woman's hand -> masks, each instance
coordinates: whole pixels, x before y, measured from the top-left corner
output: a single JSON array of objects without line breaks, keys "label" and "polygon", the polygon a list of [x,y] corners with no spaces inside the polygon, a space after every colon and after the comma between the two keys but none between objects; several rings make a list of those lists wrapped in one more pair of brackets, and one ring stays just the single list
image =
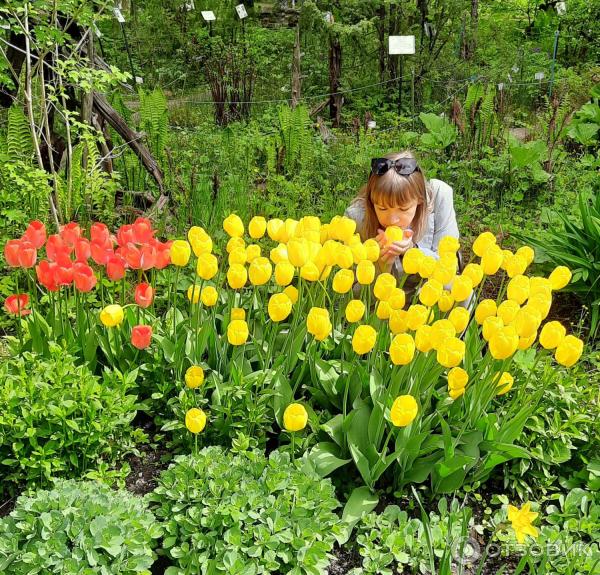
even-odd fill
[{"label": "woman's hand", "polygon": [[404,255],[407,250],[413,247],[412,237],[405,238],[401,241],[392,242],[390,245],[386,245],[387,241],[384,230],[379,229],[376,238],[380,246],[380,261],[385,269],[389,271],[391,268],[395,259],[400,256]]}]

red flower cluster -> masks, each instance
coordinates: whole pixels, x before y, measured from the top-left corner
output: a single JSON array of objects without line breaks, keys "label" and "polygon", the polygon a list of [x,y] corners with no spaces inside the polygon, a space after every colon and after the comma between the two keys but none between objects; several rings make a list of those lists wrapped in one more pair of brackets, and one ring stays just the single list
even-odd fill
[{"label": "red flower cluster", "polygon": [[29,302],[29,296],[26,294],[15,294],[7,297],[4,303],[4,306],[7,312],[14,315],[23,316],[27,315],[31,313],[31,309],[25,309]]},{"label": "red flower cluster", "polygon": [[[11,267],[35,268],[38,280],[47,290],[56,291],[62,286],[74,284],[80,292],[89,292],[96,286],[97,279],[92,268],[88,263],[90,259],[100,266],[105,267],[106,274],[113,282],[124,278],[127,269],[162,269],[170,263],[170,242],[161,242],[154,237],[155,232],[150,221],[145,218],[139,218],[132,224],[121,226],[114,237],[104,223],[95,223],[91,226],[89,239],[85,237],[79,225],[74,222],[64,225],[57,234],[46,237],[46,229],[42,222],[32,220],[21,239],[7,241],[4,250],[5,260]],[[45,244],[46,256],[36,267],[37,253]]]}]

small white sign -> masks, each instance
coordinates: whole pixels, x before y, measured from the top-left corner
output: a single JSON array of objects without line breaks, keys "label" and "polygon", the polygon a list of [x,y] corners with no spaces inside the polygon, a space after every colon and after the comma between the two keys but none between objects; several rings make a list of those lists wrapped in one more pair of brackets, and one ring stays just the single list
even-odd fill
[{"label": "small white sign", "polygon": [[424,25],[424,32],[427,37],[431,37],[432,32],[434,31],[433,27],[429,22],[425,22]]},{"label": "small white sign", "polygon": [[512,69],[513,73],[517,73],[519,71],[519,67],[515,64],[516,65],[513,65]]},{"label": "small white sign", "polygon": [[562,15],[566,13],[567,8],[566,7],[566,2],[562,1],[560,2],[558,2],[555,7],[558,14],[558,15]]},{"label": "small white sign", "polygon": [[400,55],[405,54],[415,54],[415,35],[410,36],[389,36],[389,54],[396,54]]},{"label": "small white sign", "polygon": [[194,0],[188,0],[184,5],[184,6],[187,11],[191,11],[195,9],[195,7]]},{"label": "small white sign", "polygon": [[544,72],[539,72],[535,73],[535,80],[539,80],[537,81],[544,79],[545,75]]},{"label": "small white sign", "polygon": [[116,18],[119,23],[125,23],[125,19],[120,9],[118,8],[114,8],[114,14]]},{"label": "small white sign", "polygon": [[369,120],[367,123],[367,129],[371,130],[376,128],[376,122],[373,120]]},{"label": "small white sign", "polygon": [[139,76],[136,76],[135,78],[136,84],[143,84],[144,82],[143,78]]},{"label": "small white sign", "polygon": [[247,18],[248,14],[244,5],[245,4],[240,4],[235,7],[239,18],[242,19]]},{"label": "small white sign", "polygon": [[497,87],[499,91],[503,91],[504,87],[504,83],[498,83]]},{"label": "small white sign", "polygon": [[330,24],[334,23],[334,17],[331,11],[326,11],[323,16],[324,19],[326,23]]},{"label": "small white sign", "polygon": [[204,20],[208,22],[217,20],[216,19],[216,17],[213,11],[201,11],[202,16]]}]

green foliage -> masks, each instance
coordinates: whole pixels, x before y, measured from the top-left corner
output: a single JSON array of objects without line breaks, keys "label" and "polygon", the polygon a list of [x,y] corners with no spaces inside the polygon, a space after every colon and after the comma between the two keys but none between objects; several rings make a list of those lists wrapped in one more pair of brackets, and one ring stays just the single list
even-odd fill
[{"label": "green foliage", "polygon": [[155,514],[162,522],[165,534],[163,547],[177,565],[166,570],[166,575],[194,575],[200,572],[259,574],[325,575],[340,520],[334,512],[339,505],[330,482],[298,469],[289,459],[287,454],[273,452],[268,459],[257,451],[249,451],[235,456],[216,447],[207,447],[195,455],[177,457],[173,465],[161,475],[158,486],[150,499],[156,504]]},{"label": "green foliage", "polygon": [[444,117],[433,113],[420,113],[419,117],[428,131],[421,136],[421,144],[430,150],[434,150],[438,149],[443,151],[456,141],[458,132],[455,126]]},{"label": "green foliage", "polygon": [[5,157],[6,159],[19,160],[27,162],[33,157],[33,148],[29,123],[22,107],[13,104],[8,111],[8,124],[5,144],[0,151],[0,157]]},{"label": "green foliage", "polygon": [[146,133],[146,141],[151,152],[158,161],[164,160],[165,154],[164,147],[166,143],[168,124],[168,118],[167,101],[163,91],[157,88],[151,92],[139,91],[140,103],[140,128]]},{"label": "green foliage", "polygon": [[579,212],[576,219],[562,213],[555,214],[563,226],[554,230],[541,240],[523,235],[516,235],[523,241],[530,243],[538,254],[538,259],[546,271],[558,265],[567,266],[573,273],[573,278],[565,289],[574,293],[589,307],[591,314],[591,330],[592,336],[596,333],[600,324],[600,196],[597,178],[591,196],[583,189],[579,194],[577,202]]},{"label": "green foliage", "polygon": [[82,475],[103,461],[113,464],[134,447],[134,440],[143,439],[143,434],[133,429],[130,424],[136,413],[136,397],[129,394],[136,374],[124,378],[113,372],[107,372],[102,380],[92,374],[86,366],[76,366],[73,356],[51,343],[48,360],[29,352],[0,364],[0,474],[3,478],[1,490],[12,492],[18,484],[25,483],[30,486],[45,486],[52,477]]},{"label": "green foliage", "polygon": [[461,546],[465,544],[466,537],[471,520],[471,510],[467,507],[462,507],[457,500],[452,500],[449,508],[447,500],[441,499],[438,503],[438,513],[431,511],[420,519],[409,517],[408,513],[396,505],[388,505],[382,513],[371,513],[363,518],[358,526],[356,540],[358,551],[362,558],[362,570],[354,570],[349,573],[371,573],[379,575],[390,575],[399,572],[439,573],[435,569],[431,572],[431,566],[440,561],[440,574],[445,566],[450,567],[450,549],[459,557]]},{"label": "green foliage", "polygon": [[596,85],[592,90],[592,96],[591,101],[583,105],[575,114],[570,124],[567,134],[577,142],[585,147],[598,145],[599,141],[600,121],[600,85]]},{"label": "green foliage", "polygon": [[59,480],[50,491],[38,491],[35,495],[19,497],[15,508],[8,517],[0,520],[0,571],[6,575],[32,575],[42,573],[50,575],[80,575],[84,573],[107,575],[148,575],[156,557],[153,549],[161,533],[160,527],[142,499],[123,491],[114,491],[102,484],[95,482],[82,482]]}]

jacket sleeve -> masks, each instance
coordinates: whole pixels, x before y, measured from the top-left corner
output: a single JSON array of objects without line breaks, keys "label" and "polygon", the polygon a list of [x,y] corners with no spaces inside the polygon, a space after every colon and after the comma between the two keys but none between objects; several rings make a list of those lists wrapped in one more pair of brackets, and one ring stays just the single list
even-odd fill
[{"label": "jacket sleeve", "polygon": [[431,249],[422,246],[418,246],[425,254],[439,259],[438,248],[441,239],[446,236],[451,236],[459,239],[459,233],[453,201],[453,189],[447,184],[441,181],[437,181],[437,190],[435,195],[433,240]]}]

